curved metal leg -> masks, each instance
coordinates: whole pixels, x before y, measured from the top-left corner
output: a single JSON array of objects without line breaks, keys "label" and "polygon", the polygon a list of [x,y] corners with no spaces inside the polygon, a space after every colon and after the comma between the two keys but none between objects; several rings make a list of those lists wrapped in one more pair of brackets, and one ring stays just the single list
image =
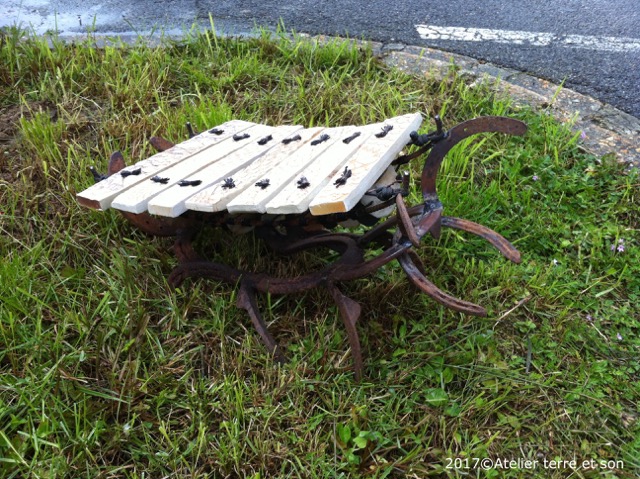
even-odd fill
[{"label": "curved metal leg", "polygon": [[247,311],[256,330],[257,330],[268,350],[279,363],[285,362],[285,358],[279,346],[269,331],[265,322],[261,314],[258,309],[255,297],[255,290],[245,282],[241,282],[236,306]]},{"label": "curved metal leg", "polygon": [[354,364],[355,378],[358,382],[362,377],[364,368],[359,336],[356,328],[356,324],[361,314],[361,308],[360,304],[341,293],[337,287],[332,283],[328,281],[327,287],[337,305],[344,324],[347,331],[349,343],[351,348]]},{"label": "curved metal leg", "polygon": [[420,239],[412,222],[401,193],[396,196],[397,217],[399,218],[398,227],[400,229],[402,236],[408,239],[414,247],[419,247],[420,243]]},{"label": "curved metal leg", "polygon": [[522,261],[520,253],[511,243],[498,233],[489,228],[465,219],[453,217],[442,217],[442,225],[448,227],[465,231],[481,237],[487,241],[502,253],[501,254],[511,261],[518,264]]},{"label": "curved metal leg", "polygon": [[484,308],[478,305],[458,299],[437,288],[434,284],[427,280],[412,261],[408,255],[405,254],[397,258],[409,278],[417,287],[441,304],[457,311],[476,316],[486,316],[487,312]]}]

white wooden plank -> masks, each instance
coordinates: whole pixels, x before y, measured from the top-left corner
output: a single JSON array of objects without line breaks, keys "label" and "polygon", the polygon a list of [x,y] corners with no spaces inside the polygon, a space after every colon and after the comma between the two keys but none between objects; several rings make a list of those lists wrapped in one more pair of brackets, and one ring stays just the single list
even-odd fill
[{"label": "white wooden plank", "polygon": [[312,215],[322,215],[348,211],[356,205],[364,194],[375,182],[410,140],[410,132],[418,129],[422,120],[421,114],[417,113],[394,118],[384,123],[394,126],[384,137],[380,138],[373,136],[358,149],[349,160],[346,165],[351,175],[344,185],[336,186],[335,183],[343,172],[336,173],[329,182],[312,201],[309,206]]},{"label": "white wooden plank", "polygon": [[[255,125],[243,131],[240,135],[249,135],[249,137],[239,140],[230,138],[211,148],[206,149],[175,165],[162,171],[160,176],[167,181],[163,183],[155,182],[150,179],[131,188],[115,198],[112,203],[113,208],[134,213],[146,212],[149,201],[157,195],[183,180],[188,179],[207,166],[223,160],[236,151],[247,150],[241,153],[241,157],[248,157],[249,162],[255,156],[270,149],[270,145],[258,145],[258,140],[274,132],[277,128],[263,125]],[[204,178],[196,178],[200,181]],[[227,168],[226,164],[222,168]]]},{"label": "white wooden plank", "polygon": [[[359,147],[375,133],[380,132],[383,123],[363,126],[347,126],[342,134],[342,140],[350,137],[356,133],[361,134],[347,143],[340,141],[336,142],[311,164],[306,166],[302,172],[285,186],[277,195],[266,204],[266,212],[272,214],[293,214],[306,212],[311,201],[338,171],[341,171],[344,165]],[[306,188],[299,188],[298,182],[303,175],[309,184]]]},{"label": "white wooden plank", "polygon": [[325,134],[329,136],[328,140],[315,144],[317,139],[306,144],[294,154],[286,158],[276,169],[271,171],[268,177],[270,184],[266,189],[255,185],[247,189],[227,204],[228,211],[232,213],[250,212],[259,213],[264,213],[266,203],[270,200],[285,186],[300,174],[303,169],[321,155],[332,145],[342,140],[344,127],[326,129],[320,132],[316,138],[320,139]]},{"label": "white wooden plank", "polygon": [[245,168],[235,173],[233,177],[235,188],[223,188],[223,181],[219,181],[189,198],[184,205],[190,210],[209,212],[225,211],[228,203],[248,188],[254,186],[256,182],[269,176],[267,173],[279,167],[278,165],[291,155],[318,136],[323,129],[318,127],[302,130],[291,134],[291,136],[300,135],[300,140],[278,145]]},{"label": "white wooden plank", "polygon": [[[284,146],[281,141],[290,137],[302,130],[302,126],[282,126],[271,131],[271,140],[264,145],[256,143],[261,138],[256,138],[252,143],[207,166],[185,179],[190,180],[201,181],[200,185],[184,187],[177,185],[172,186],[150,200],[148,206],[148,211],[153,214],[172,217],[176,217],[185,212],[189,208],[186,204],[187,199],[213,189],[222,197],[233,194],[236,190],[240,190],[259,179],[260,175],[276,162],[292,153],[298,146],[296,141]],[[222,188],[225,178],[233,176],[235,188]],[[221,209],[211,209],[205,211],[220,211]]]},{"label": "white wooden plank", "polygon": [[218,131],[224,131],[220,134],[210,133],[213,128],[202,133],[163,152],[159,153],[126,168],[125,171],[134,171],[140,168],[140,174],[123,177],[120,173],[115,174],[77,194],[78,202],[85,206],[98,209],[108,209],[116,196],[133,186],[144,181],[165,169],[201,151],[218,144],[236,134],[256,124],[239,120],[233,120],[214,128]]}]

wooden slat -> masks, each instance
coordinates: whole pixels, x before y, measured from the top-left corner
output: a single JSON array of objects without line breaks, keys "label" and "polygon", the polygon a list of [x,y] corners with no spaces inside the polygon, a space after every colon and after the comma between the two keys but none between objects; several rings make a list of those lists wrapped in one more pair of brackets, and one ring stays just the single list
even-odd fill
[{"label": "wooden slat", "polygon": [[342,171],[335,174],[328,183],[312,201],[309,206],[310,212],[314,215],[322,215],[348,211],[356,205],[364,194],[375,182],[395,158],[402,149],[410,140],[409,133],[419,128],[422,119],[420,114],[409,114],[384,122],[394,127],[384,137],[380,138],[373,136],[356,151],[345,165],[352,173],[344,185],[336,186],[335,182],[342,175]]},{"label": "wooden slat", "polygon": [[[261,138],[257,137],[243,148],[235,151],[191,175],[184,177],[187,181],[201,181],[200,185],[183,187],[175,185],[167,189],[149,201],[148,208],[149,213],[163,216],[176,217],[191,208],[186,205],[186,201],[192,197],[213,189],[221,196],[231,195],[237,190],[242,189],[260,179],[259,176],[280,160],[295,151],[297,142],[293,142],[288,145],[283,145],[282,140],[289,138],[302,130],[302,126],[281,126],[268,132],[273,138],[262,146],[256,142]],[[222,188],[224,178],[233,177],[235,188]],[[220,211],[222,209],[210,209],[204,211]]]},{"label": "wooden slat", "polygon": [[[292,214],[306,212],[311,201],[329,181],[332,176],[342,169],[344,165],[358,148],[374,134],[379,132],[383,123],[370,125],[346,127],[342,135],[342,139],[348,138],[359,131],[359,136],[347,143],[340,141],[336,142],[311,164],[306,166],[302,172],[285,186],[277,195],[266,204],[266,212],[272,214]],[[309,186],[301,189],[298,184],[301,175],[309,181]]]},{"label": "wooden slat", "polygon": [[[209,165],[223,162],[221,174],[226,174],[229,166],[228,158],[239,158],[243,161],[251,161],[271,148],[271,143],[260,145],[256,141],[276,131],[276,127],[261,125],[255,125],[242,132],[241,135],[248,134],[248,138],[238,140],[230,138],[213,147],[198,153],[168,169],[164,170],[160,176],[167,179],[166,183],[160,183],[149,180],[139,184],[120,195],[113,200],[112,207],[118,209],[134,213],[146,212],[149,201],[156,196],[182,180],[191,179],[206,180],[206,177],[193,178],[195,174]],[[239,155],[230,156],[235,152],[240,151]],[[291,127],[278,127],[282,129]]]},{"label": "wooden slat", "polygon": [[239,132],[245,130],[255,124],[239,120],[234,120],[221,125],[215,128],[224,132],[219,135],[206,131],[166,151],[154,155],[124,169],[128,172],[141,168],[140,174],[124,177],[120,174],[115,174],[77,194],[78,202],[87,207],[105,210],[109,208],[114,198],[118,195],[135,185],[142,182],[159,173],[163,170],[199,152],[222,142]]},{"label": "wooden slat", "polygon": [[264,213],[266,203],[274,197],[287,184],[298,177],[303,170],[312,162],[319,158],[330,146],[342,140],[344,128],[330,128],[320,132],[318,138],[325,134],[329,135],[329,139],[313,146],[315,140],[306,144],[294,154],[290,156],[274,170],[269,173],[270,186],[264,189],[257,186],[250,187],[226,205],[230,213],[243,213],[247,212]]},{"label": "wooden slat", "polygon": [[185,203],[186,209],[207,212],[216,212],[225,210],[229,202],[239,195],[246,189],[254,186],[256,182],[267,177],[270,171],[280,168],[281,163],[287,158],[319,135],[323,128],[311,128],[292,133],[290,137],[300,135],[300,140],[290,142],[286,144],[281,143],[242,170],[233,175],[235,188],[223,188],[223,181],[219,181],[189,198]]}]

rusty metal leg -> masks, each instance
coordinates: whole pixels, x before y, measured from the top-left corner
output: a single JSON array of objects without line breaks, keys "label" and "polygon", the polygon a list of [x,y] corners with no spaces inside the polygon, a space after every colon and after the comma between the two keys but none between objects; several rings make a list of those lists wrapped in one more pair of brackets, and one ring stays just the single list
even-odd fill
[{"label": "rusty metal leg", "polygon": [[191,228],[179,231],[174,245],[173,250],[180,264],[181,263],[185,263],[199,261],[203,261],[203,259],[195,250],[193,246],[193,241],[199,230]]},{"label": "rusty metal leg", "polygon": [[285,358],[281,351],[281,349],[269,331],[265,322],[261,314],[258,309],[255,294],[255,290],[245,282],[241,282],[240,288],[238,294],[237,307],[245,309],[249,315],[254,326],[269,351],[279,363],[285,362]]},{"label": "rusty metal leg", "polygon": [[415,250],[411,249],[406,251],[406,252],[414,264],[420,272],[421,274],[426,275],[426,269],[422,260],[422,259]]},{"label": "rusty metal leg", "polygon": [[483,307],[454,297],[441,290],[427,279],[419,270],[407,254],[404,254],[397,259],[409,278],[416,286],[439,303],[454,310],[468,314],[478,316],[486,316],[487,312]]},{"label": "rusty metal leg", "polygon": [[361,347],[358,333],[356,327],[357,322],[361,313],[361,308],[360,304],[341,293],[337,287],[332,283],[328,281],[327,287],[337,305],[342,319],[348,334],[348,338],[352,353],[354,365],[354,372],[356,381],[360,381],[363,374],[363,361]]},{"label": "rusty metal leg", "polygon": [[442,217],[442,225],[448,227],[465,231],[474,234],[483,238],[501,252],[501,254],[511,261],[518,264],[522,261],[520,253],[511,243],[498,233],[489,228],[465,219],[453,217]]},{"label": "rusty metal leg", "polygon": [[416,231],[406,207],[404,200],[401,194],[397,194],[396,199],[397,216],[399,220],[398,226],[403,236],[409,240],[414,247],[419,247],[420,243],[420,238],[417,236]]}]

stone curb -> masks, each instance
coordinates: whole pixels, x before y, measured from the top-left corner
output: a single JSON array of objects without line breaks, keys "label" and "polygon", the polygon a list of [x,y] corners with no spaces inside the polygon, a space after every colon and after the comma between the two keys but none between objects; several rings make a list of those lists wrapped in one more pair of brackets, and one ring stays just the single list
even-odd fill
[{"label": "stone curb", "polygon": [[[503,68],[465,56],[425,47],[412,46],[399,43],[386,43],[353,40],[355,43],[372,49],[374,55],[387,65],[409,73],[420,75],[429,75],[440,80],[449,74],[452,66],[458,69],[458,74],[467,76],[472,84],[476,82],[488,82],[500,91],[508,94],[513,100],[515,105],[528,105],[535,109],[543,109],[551,113],[555,118],[564,123],[571,122],[572,129],[583,132],[579,143],[583,150],[596,156],[614,155],[617,160],[629,166],[640,167],[640,119],[590,97],[519,71]],[[324,36],[314,37],[322,43],[336,39]]]},{"label": "stone curb", "polygon": [[386,64],[407,72],[433,75],[437,78],[444,78],[454,64],[459,70],[459,74],[468,76],[476,81],[488,81],[513,98],[515,104],[525,104],[537,109],[544,109],[551,112],[561,122],[571,122],[574,130],[584,132],[579,143],[584,150],[597,156],[601,156],[613,154],[619,161],[631,166],[640,167],[640,120],[611,106],[577,92],[515,70],[505,69],[464,56],[428,48],[395,44],[370,44],[376,56]]}]

